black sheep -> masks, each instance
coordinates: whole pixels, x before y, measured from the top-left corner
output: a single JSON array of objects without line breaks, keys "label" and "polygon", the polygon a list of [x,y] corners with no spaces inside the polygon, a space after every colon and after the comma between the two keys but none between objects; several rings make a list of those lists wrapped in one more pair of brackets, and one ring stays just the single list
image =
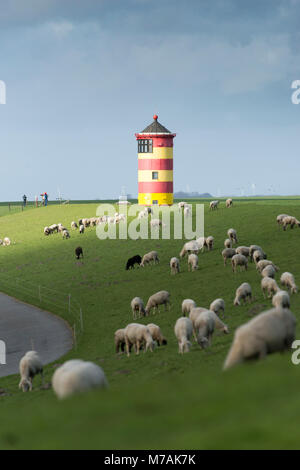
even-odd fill
[{"label": "black sheep", "polygon": [[81,254],[83,258],[83,251],[81,247],[77,247],[75,250],[75,254],[78,260],[80,257]]},{"label": "black sheep", "polygon": [[129,268],[134,268],[134,264],[140,264],[142,260],[141,256],[137,255],[136,255],[131,258],[128,259],[126,266],[126,270],[131,269]]}]

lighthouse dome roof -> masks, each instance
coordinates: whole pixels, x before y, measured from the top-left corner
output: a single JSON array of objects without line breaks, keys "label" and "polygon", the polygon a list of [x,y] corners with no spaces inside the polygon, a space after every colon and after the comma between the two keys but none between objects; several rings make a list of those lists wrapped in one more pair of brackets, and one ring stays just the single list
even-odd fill
[{"label": "lighthouse dome roof", "polygon": [[140,134],[172,134],[172,132],[171,132],[160,123],[158,121],[158,116],[156,115],[153,116],[154,120],[154,121],[143,130]]}]

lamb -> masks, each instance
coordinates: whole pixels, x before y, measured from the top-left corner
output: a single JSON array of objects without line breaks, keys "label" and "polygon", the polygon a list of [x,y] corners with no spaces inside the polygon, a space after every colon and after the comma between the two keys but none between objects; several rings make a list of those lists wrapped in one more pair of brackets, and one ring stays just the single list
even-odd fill
[{"label": "lamb", "polygon": [[120,351],[123,352],[125,351],[125,328],[116,330],[115,334],[114,335],[114,339],[116,351],[117,355]]},{"label": "lamb", "polygon": [[193,327],[192,323],[190,319],[186,317],[181,317],[179,318],[178,318],[175,325],[174,330],[175,335],[178,341],[179,353],[184,354],[182,353],[189,352],[189,351],[192,345],[190,340],[191,340],[192,333],[193,331]]},{"label": "lamb", "polygon": [[248,269],[248,261],[246,257],[243,255],[237,254],[233,256],[231,260],[232,270],[234,272],[236,272],[237,268],[237,266],[244,267],[244,271]]},{"label": "lamb", "polygon": [[167,344],[167,340],[163,335],[159,326],[155,324],[151,323],[147,325],[147,326],[153,339],[154,342],[155,340],[158,346],[165,345]]},{"label": "lamb", "polygon": [[71,227],[74,231],[74,229],[78,229],[78,226],[76,222],[74,221],[71,222]]},{"label": "lamb", "polygon": [[133,317],[133,319],[136,319],[138,316],[139,314],[139,317],[144,316],[146,314],[143,301],[140,297],[134,297],[131,302],[131,306]]},{"label": "lamb", "polygon": [[70,238],[70,234],[68,230],[64,229],[66,230],[63,230],[62,235],[62,237],[67,239]]},{"label": "lamb", "polygon": [[79,227],[79,233],[82,234],[84,233],[85,228],[83,224],[82,223]]},{"label": "lamb", "polygon": [[215,201],[211,201],[209,206],[210,208],[210,210],[214,210],[219,208],[218,207],[219,201],[217,200]]},{"label": "lamb", "polygon": [[245,246],[240,246],[236,248],[236,253],[239,254],[240,254],[244,256],[249,257],[250,253],[250,248]]},{"label": "lamb", "polygon": [[232,207],[233,205],[233,200],[230,198],[229,197],[226,201],[226,208]]},{"label": "lamb", "polygon": [[190,313],[190,311],[194,308],[196,308],[196,303],[191,299],[184,299],[182,303],[182,312],[183,316]]},{"label": "lamb", "polygon": [[61,367],[57,368],[52,378],[52,386],[56,396],[60,399],[64,399],[76,393],[85,392],[93,388],[106,388],[108,385],[106,377],[101,367],[91,362],[76,359],[74,360],[70,360],[64,363]]},{"label": "lamb", "polygon": [[165,305],[165,310],[167,310],[167,306],[169,305],[169,310],[170,308],[170,296],[169,292],[165,291],[160,291],[149,297],[145,311],[147,316],[148,315],[150,314],[152,307],[155,311],[156,309],[159,311],[158,305]]},{"label": "lamb", "polygon": [[41,374],[43,384],[43,365],[39,356],[36,351],[28,351],[22,358],[19,364],[19,368],[21,379],[19,384],[19,388],[23,390],[23,392],[32,391],[32,383],[33,379],[37,374]]},{"label": "lamb", "polygon": [[214,242],[214,238],[213,236],[209,236],[205,239],[204,246],[206,246],[209,252],[210,251],[213,249]]},{"label": "lamb", "polygon": [[224,266],[226,266],[227,259],[231,259],[235,254],[236,256],[236,250],[232,248],[227,248],[222,251],[222,255],[224,260]]},{"label": "lamb", "polygon": [[267,265],[262,271],[261,273],[262,277],[267,277],[274,278],[275,276],[276,271],[274,267],[271,265]]},{"label": "lamb", "polygon": [[179,259],[175,257],[172,257],[170,261],[171,274],[178,274],[180,272],[180,268]]},{"label": "lamb", "polygon": [[245,282],[246,283],[243,283],[237,288],[234,301],[234,305],[237,306],[241,305],[241,300],[244,300],[244,303],[246,303],[247,298],[249,303],[250,303],[252,299],[252,290],[250,284]]},{"label": "lamb", "polygon": [[231,228],[229,230],[228,228],[227,234],[229,238],[230,239],[231,239],[233,243],[237,243],[238,241],[237,237],[237,233],[235,229]]},{"label": "lamb", "polygon": [[80,246],[76,248],[75,251],[75,255],[77,259],[80,259],[80,255],[81,255],[83,259],[83,253],[82,246],[81,248]]},{"label": "lamb", "polygon": [[130,357],[130,344],[133,344],[135,347],[136,353],[138,356],[141,346],[145,344],[145,350],[146,352],[149,348],[151,352],[153,352],[154,346],[154,342],[149,330],[146,326],[141,324],[135,323],[128,324],[125,329],[125,339],[127,356]]},{"label": "lamb", "polygon": [[299,220],[292,216],[285,216],[282,221],[283,228],[284,232],[289,224],[291,227],[292,230],[296,224],[299,228],[300,226],[300,224]]},{"label": "lamb", "polygon": [[188,252],[188,254],[193,253],[198,254],[200,247],[196,240],[192,240],[190,241],[185,243],[180,253],[180,258],[184,257]]},{"label": "lamb", "polygon": [[226,359],[223,368],[225,370],[235,365],[250,359],[262,359],[268,354],[281,351],[289,350],[295,338],[296,319],[290,310],[277,308],[261,313],[245,324],[241,326],[236,330],[233,342]]},{"label": "lamb", "polygon": [[226,240],[225,238],[224,244],[225,248],[232,248],[232,239],[231,241],[228,237]]},{"label": "lamb", "polygon": [[285,272],[281,275],[280,280],[281,284],[287,287],[289,287],[288,288],[292,294],[295,293],[297,293],[298,289],[297,285],[296,287],[294,276],[291,273],[287,272]]},{"label": "lamb", "polygon": [[223,299],[219,298],[215,300],[210,304],[209,310],[212,311],[214,311],[218,316],[220,311],[222,311],[224,314],[225,308],[225,303]]},{"label": "lamb", "polygon": [[194,271],[198,269],[198,256],[195,254],[190,254],[188,257],[188,268],[189,272],[190,270]]},{"label": "lamb", "polygon": [[266,291],[268,294],[268,298],[269,298],[274,294],[275,294],[280,290],[276,282],[273,278],[269,277],[263,277],[263,279],[261,281],[261,290],[262,288],[264,299],[265,297]]},{"label": "lamb", "polygon": [[129,270],[130,268],[134,269],[134,265],[136,264],[140,265],[142,260],[141,256],[139,255],[135,255],[127,260],[126,266],[126,270]]},{"label": "lamb", "polygon": [[276,308],[290,308],[290,298],[288,292],[281,290],[280,290],[273,296],[272,301],[272,305]]},{"label": "lamb", "polygon": [[276,272],[280,270],[279,269],[272,261],[263,259],[263,260],[258,261],[258,263],[256,265],[256,269],[261,273],[265,267],[270,265],[274,268]]},{"label": "lamb", "polygon": [[159,262],[158,254],[156,251],[152,251],[144,255],[140,264],[141,267],[145,267],[145,264],[149,264],[152,260],[154,264],[160,263]]}]

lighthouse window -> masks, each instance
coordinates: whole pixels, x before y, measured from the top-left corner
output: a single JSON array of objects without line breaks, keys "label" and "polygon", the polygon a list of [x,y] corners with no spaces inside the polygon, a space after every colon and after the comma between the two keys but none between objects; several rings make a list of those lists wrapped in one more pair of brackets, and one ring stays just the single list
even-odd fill
[{"label": "lighthouse window", "polygon": [[151,153],[153,152],[152,145],[152,139],[141,139],[139,140],[138,141],[138,153]]},{"label": "lighthouse window", "polygon": [[152,180],[157,180],[158,178],[158,172],[156,171],[154,172],[152,172]]}]

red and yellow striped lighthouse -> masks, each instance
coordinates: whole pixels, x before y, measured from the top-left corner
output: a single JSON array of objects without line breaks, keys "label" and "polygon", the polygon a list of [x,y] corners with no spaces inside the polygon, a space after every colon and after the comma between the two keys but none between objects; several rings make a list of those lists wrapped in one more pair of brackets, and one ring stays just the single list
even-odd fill
[{"label": "red and yellow striped lighthouse", "polygon": [[176,134],[172,133],[158,122],[158,115],[153,116],[154,121],[141,132],[135,134],[138,144],[138,203],[141,205],[150,205],[154,204],[163,205],[173,205],[173,140]]}]

